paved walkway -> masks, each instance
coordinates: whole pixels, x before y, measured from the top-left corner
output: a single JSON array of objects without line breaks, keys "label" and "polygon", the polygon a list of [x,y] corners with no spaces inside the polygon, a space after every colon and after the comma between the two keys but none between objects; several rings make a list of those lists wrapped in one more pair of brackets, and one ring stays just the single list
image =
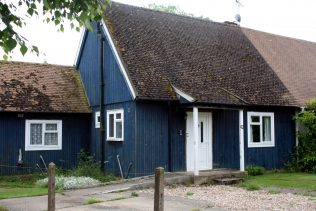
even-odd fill
[{"label": "paved walkway", "polygon": [[[133,210],[138,211],[153,210],[154,201],[152,193],[141,193],[137,192],[137,188],[149,187],[153,185],[153,178],[147,178],[147,179],[131,181],[125,183],[115,184],[99,187],[68,191],[56,194],[56,210],[70,211],[75,210],[75,211],[92,210]],[[30,197],[10,199],[0,200],[0,204],[6,206],[11,211],[20,211],[25,210],[34,211],[47,210],[47,196],[40,196],[36,197]],[[165,210],[186,210],[190,211],[195,210],[210,210],[214,211],[219,209],[213,209],[209,207],[209,203],[205,201],[195,200],[179,197],[175,197],[165,196]],[[84,205],[91,199],[97,199],[103,202],[88,205]],[[132,197],[132,192],[135,192],[139,195],[136,197]]]}]

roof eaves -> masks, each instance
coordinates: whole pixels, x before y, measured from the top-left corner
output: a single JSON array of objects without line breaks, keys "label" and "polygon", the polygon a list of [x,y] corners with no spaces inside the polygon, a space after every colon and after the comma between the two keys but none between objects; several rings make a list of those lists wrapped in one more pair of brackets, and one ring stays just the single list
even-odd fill
[{"label": "roof eaves", "polygon": [[181,96],[182,97],[185,99],[190,102],[194,102],[196,101],[193,97],[181,90],[177,88],[173,85],[171,85],[175,91],[177,95]]},{"label": "roof eaves", "polygon": [[74,65],[76,69],[78,69],[80,60],[82,53],[85,41],[87,36],[88,30],[85,28],[84,28],[81,33],[81,35],[79,43],[77,50],[76,55],[74,62]]},{"label": "roof eaves", "polygon": [[133,86],[129,76],[123,63],[121,56],[120,56],[114,43],[112,37],[104,20],[102,20],[102,28],[107,40],[108,40],[110,46],[114,54],[116,60],[121,71],[128,86],[130,90],[131,94],[134,100],[135,99],[136,99],[137,94],[135,89]]}]

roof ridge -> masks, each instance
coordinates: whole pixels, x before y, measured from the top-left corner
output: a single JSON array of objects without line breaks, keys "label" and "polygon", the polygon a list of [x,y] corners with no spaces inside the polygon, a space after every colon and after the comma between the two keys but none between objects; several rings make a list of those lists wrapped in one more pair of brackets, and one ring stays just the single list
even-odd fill
[{"label": "roof ridge", "polygon": [[118,2],[112,1],[112,4],[116,4],[140,9],[145,11],[149,11],[162,14],[167,14],[172,16],[176,16],[182,18],[188,19],[192,19],[203,22],[217,24],[229,27],[237,28],[255,31],[258,32],[280,37],[288,39],[293,40],[310,43],[315,44],[316,44],[316,42],[310,41],[292,37],[284,36],[285,35],[276,34],[268,32],[250,28],[238,25],[229,24],[229,23],[222,22],[218,22],[216,21],[203,19],[196,17],[189,16],[167,12],[156,10],[153,9],[140,6],[133,5],[120,3]]},{"label": "roof ridge", "polygon": [[311,41],[297,38],[293,37],[289,37],[284,35],[276,34],[270,32],[262,31],[259,30],[246,27],[241,27],[241,29],[249,30],[250,31],[254,31],[260,33],[266,34],[278,37],[287,39],[292,40],[298,41],[301,42],[305,42],[309,44],[313,44],[316,45],[316,42]]},{"label": "roof ridge", "polygon": [[26,64],[33,65],[48,66],[62,67],[69,68],[76,68],[73,66],[67,65],[55,64],[45,63],[35,62],[19,61],[12,61],[14,60],[7,61],[1,60],[0,62],[0,66],[3,63],[14,63],[19,64],[17,63]]},{"label": "roof ridge", "polygon": [[166,14],[168,15],[180,17],[180,18],[191,19],[199,21],[208,23],[212,23],[235,28],[236,27],[241,28],[240,25],[234,25],[223,22],[217,22],[210,19],[211,20],[204,19],[198,18],[200,17],[189,16],[178,14],[156,10],[150,8],[146,8],[146,7],[127,4],[120,3],[118,2],[112,1],[112,5],[119,5],[136,8],[146,11],[148,11],[162,14]]}]

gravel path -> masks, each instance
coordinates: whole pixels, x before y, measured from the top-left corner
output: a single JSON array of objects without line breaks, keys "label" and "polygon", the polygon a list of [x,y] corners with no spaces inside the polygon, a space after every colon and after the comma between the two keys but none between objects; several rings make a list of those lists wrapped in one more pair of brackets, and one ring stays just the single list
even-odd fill
[{"label": "gravel path", "polygon": [[[248,191],[244,189],[237,187],[217,185],[215,186],[198,186],[188,187],[180,186],[175,188],[167,187],[165,189],[165,196],[178,196],[185,197],[198,200],[204,200],[210,202],[210,207],[217,208],[221,208],[231,210],[247,210],[251,211],[258,210],[316,210],[316,201],[312,200],[307,196],[296,195],[289,193],[281,193],[275,194],[269,193],[265,190],[253,191]],[[148,192],[153,193],[152,188],[147,190],[143,190],[143,192]]]}]

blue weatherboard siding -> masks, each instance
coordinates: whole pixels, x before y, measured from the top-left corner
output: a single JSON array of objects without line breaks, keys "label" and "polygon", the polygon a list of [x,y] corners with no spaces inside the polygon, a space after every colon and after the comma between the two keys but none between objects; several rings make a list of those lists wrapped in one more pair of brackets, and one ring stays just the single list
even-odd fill
[{"label": "blue weatherboard siding", "polygon": [[171,110],[171,164],[171,170],[174,171],[185,171],[186,169],[186,146],[185,142],[186,134],[186,128],[185,111],[179,109],[173,108]]},{"label": "blue weatherboard siding", "polygon": [[239,114],[237,110],[214,110],[212,114],[213,114],[213,168],[228,168],[239,169]]},{"label": "blue weatherboard siding", "polygon": [[[133,163],[130,173],[130,177],[142,176],[152,174],[157,166],[164,166],[167,171],[169,167],[168,129],[168,107],[167,103],[149,103],[130,101],[126,102],[106,105],[104,110],[117,109],[124,109],[124,141],[120,142],[108,141],[104,140],[105,144],[105,161],[106,159],[105,171],[118,175],[120,174],[116,155],[119,155],[124,174],[126,173],[129,163]],[[185,171],[185,125],[184,112],[172,108],[171,117],[171,153],[172,171]],[[95,129],[94,120],[91,126],[92,135],[90,149],[96,156],[99,160],[99,129]],[[99,107],[95,107],[93,111],[99,111]],[[178,133],[182,129],[182,134]]]},{"label": "blue weatherboard siding", "polygon": [[[100,82],[99,75],[100,77],[99,62],[99,39],[96,33],[88,31],[86,35],[84,40],[81,54],[80,59],[78,62],[78,67],[85,89],[87,96],[89,100],[90,106],[99,106],[100,102]],[[104,70],[105,92],[104,92],[106,104],[117,103],[132,100],[132,96],[128,86],[118,65],[112,50],[109,44],[105,38],[104,55]]]},{"label": "blue weatherboard siding", "polygon": [[[1,113],[0,120],[0,165],[16,166],[18,159],[18,151],[21,147],[23,156],[24,167],[35,167],[37,163],[43,167],[42,163],[39,156],[42,155],[44,158],[46,163],[53,162],[59,167],[70,168],[76,166],[78,159],[78,152],[82,149],[88,149],[89,141],[89,136],[90,130],[87,124],[90,120],[88,114],[24,114],[24,118],[18,118],[18,113]],[[25,151],[25,119],[47,119],[62,120],[62,150],[40,151]],[[26,169],[18,168],[12,168],[0,166],[0,175],[7,174],[17,174],[19,173],[24,174],[30,172]]]},{"label": "blue weatherboard siding", "polygon": [[100,95],[99,64],[98,47],[99,43],[97,35],[94,33],[88,32],[83,42],[83,46],[80,59],[78,63],[78,68],[80,72],[81,78],[83,82],[86,94],[88,98],[89,102],[91,106],[100,104]]},{"label": "blue weatherboard siding", "polygon": [[247,111],[244,112],[244,117],[245,145],[245,166],[253,164],[263,166],[268,169],[281,168],[291,159],[291,155],[293,151],[295,144],[295,124],[293,118],[296,110],[289,108],[283,108],[279,109],[262,110],[254,109],[249,109],[249,111],[274,112],[275,136],[275,147],[268,147],[248,148],[247,125]]},{"label": "blue weatherboard siding", "polygon": [[[104,128],[106,129],[106,111],[109,109],[124,109],[124,141],[120,142],[106,141],[106,132],[105,135],[104,145],[105,151],[105,160],[108,161],[105,165],[105,170],[119,175],[119,170],[116,156],[120,155],[123,171],[127,170],[129,162],[134,163],[134,141],[135,103],[132,98],[129,88],[118,65],[108,41],[105,38],[104,53],[104,79],[105,83],[104,92],[104,122],[105,124]],[[89,126],[91,130],[90,141],[90,152],[94,155],[97,160],[100,160],[100,142],[99,138],[100,130],[95,128],[95,111],[100,111],[100,87],[99,52],[98,44],[100,44],[98,36],[92,32],[87,32],[80,55],[77,67],[80,73],[92,111],[92,117]]]},{"label": "blue weatherboard siding", "polygon": [[[124,174],[126,173],[128,166],[130,162],[135,163],[134,158],[134,136],[135,131],[134,127],[135,117],[135,104],[134,100],[129,102],[119,103],[107,105],[105,107],[105,129],[107,128],[106,117],[106,111],[114,109],[124,109],[124,141],[106,141],[107,134],[107,130],[105,133],[104,147],[105,157],[105,161],[107,161],[105,165],[105,171],[113,173],[117,175],[120,175],[117,159],[117,155],[119,155],[122,167]],[[97,137],[92,139],[92,143],[95,143],[95,146],[99,146],[99,129],[93,128],[94,137]],[[99,147],[91,150],[93,151],[97,150],[98,154]],[[133,167],[130,174],[132,175],[134,171]],[[99,108],[95,109],[99,111]]]},{"label": "blue weatherboard siding", "polygon": [[133,100],[130,90],[128,86],[118,65],[111,48],[108,42],[106,42],[105,47],[105,99],[105,103],[108,104],[121,102]]},{"label": "blue weatherboard siding", "polygon": [[137,103],[136,114],[136,130],[135,143],[136,151],[135,157],[136,161],[135,166],[136,176],[141,176],[151,174],[153,173],[155,168],[159,166],[163,167],[168,170],[168,109],[167,104],[153,103]]}]

